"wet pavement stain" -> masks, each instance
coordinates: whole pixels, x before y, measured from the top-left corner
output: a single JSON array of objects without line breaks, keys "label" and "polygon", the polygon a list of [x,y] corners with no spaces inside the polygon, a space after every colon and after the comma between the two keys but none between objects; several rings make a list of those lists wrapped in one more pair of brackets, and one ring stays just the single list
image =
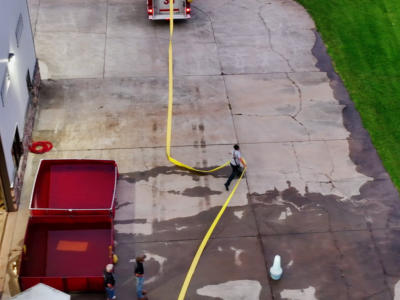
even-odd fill
[{"label": "wet pavement stain", "polygon": [[58,109],[63,107],[64,105],[65,94],[65,90],[59,82],[52,80],[45,80],[47,81],[42,81],[40,91],[40,109]]},{"label": "wet pavement stain", "polygon": [[200,146],[201,148],[205,148],[206,146],[206,142],[204,138],[205,137],[202,137],[200,142]]},{"label": "wet pavement stain", "polygon": [[[117,278],[125,278],[117,283],[117,297],[120,290],[125,295],[134,295],[135,289],[135,282],[132,272],[135,266],[134,257],[145,252],[147,258],[144,264],[145,270],[145,288],[149,293],[149,299],[177,299],[180,287],[176,282],[182,283],[185,273],[181,271],[191,263],[192,253],[197,249],[198,240],[145,242],[137,243],[125,243],[116,250],[121,261],[126,263],[117,266],[116,273]],[[240,262],[250,267],[252,271],[250,278],[260,282],[262,290],[259,300],[271,299],[269,292],[267,278],[263,265],[258,263],[262,254],[257,248],[258,240],[254,237],[245,237],[240,240],[232,239],[213,240],[207,248],[207,254],[202,257],[203,264],[198,267],[196,277],[194,277],[186,299],[211,299],[196,294],[196,289],[205,286],[212,282],[225,282],[228,276],[231,280],[243,279],[243,265],[238,264],[237,254],[233,249],[240,251]],[[210,265],[215,266],[219,261],[221,265],[210,272]],[[132,239],[128,235],[118,237],[123,240]]]},{"label": "wet pavement stain", "polygon": [[197,186],[197,187],[190,188],[186,188],[181,194],[185,196],[194,197],[204,197],[208,196],[217,195],[221,194],[223,192],[219,191],[211,190],[209,187],[205,186],[206,187],[201,186]]},{"label": "wet pavement stain", "polygon": [[311,201],[308,197],[304,196],[301,195],[295,188],[291,187],[287,188],[289,189],[284,190],[281,194],[282,199],[285,201],[289,201],[297,207],[302,207],[311,202]]},{"label": "wet pavement stain", "polygon": [[[399,229],[387,229],[371,230],[366,208],[370,202],[363,200],[348,200],[344,201],[336,195],[322,195],[318,193],[305,192],[303,195],[291,186],[282,191],[273,190],[267,191],[263,194],[249,194],[249,200],[253,208],[264,249],[267,266],[272,264],[274,254],[279,253],[282,257],[284,272],[284,280],[280,284],[270,281],[274,295],[278,300],[283,290],[301,290],[310,286],[314,287],[316,299],[362,299],[376,295],[378,300],[380,295],[386,299],[386,295],[390,295],[392,289],[386,282],[386,275],[399,276],[398,268],[393,272],[386,271],[394,264],[395,254],[399,249],[399,243],[397,239]],[[309,270],[304,278],[301,274],[304,269]],[[381,213],[380,218],[387,217]],[[312,265],[317,264],[318,268]]]},{"label": "wet pavement stain", "polygon": [[[161,221],[157,220],[152,220],[152,233],[148,235],[132,232],[132,234],[120,233],[116,229],[116,236],[119,243],[144,242],[151,242],[172,241],[190,239],[201,239],[220,210],[221,206],[216,207],[206,208],[203,211],[193,216],[184,217]],[[228,207],[225,212],[223,217],[220,221],[215,230],[212,238],[225,237],[235,237],[239,231],[244,236],[257,236],[256,227],[253,214],[249,205],[243,206]],[[132,224],[135,220],[129,220]]]},{"label": "wet pavement stain", "polygon": [[305,192],[303,195],[293,187],[288,187],[286,190],[280,191],[275,190],[267,191],[263,194],[252,193],[248,195],[249,201],[254,207],[256,217],[259,221],[260,231],[261,234],[273,234],[319,232],[333,230],[356,230],[367,229],[365,214],[361,203],[346,201],[341,201],[341,198],[335,195],[323,195],[319,193],[315,193]]},{"label": "wet pavement stain", "polygon": [[178,195],[182,194],[181,193],[181,191],[171,190],[166,191],[171,194]]}]

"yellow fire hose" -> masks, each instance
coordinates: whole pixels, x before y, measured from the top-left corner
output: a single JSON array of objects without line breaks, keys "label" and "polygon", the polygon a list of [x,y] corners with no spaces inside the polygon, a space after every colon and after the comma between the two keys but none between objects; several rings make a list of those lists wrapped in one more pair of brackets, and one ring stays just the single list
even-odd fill
[{"label": "yellow fire hose", "polygon": [[[166,135],[166,154],[169,161],[177,166],[182,167],[195,172],[206,173],[211,173],[223,168],[229,164],[229,161],[220,166],[210,170],[201,170],[193,168],[171,157],[171,142],[172,130],[173,86],[173,59],[172,42],[174,26],[174,18],[173,1],[170,1],[170,29],[169,52],[168,64],[169,70],[168,100],[167,134]],[[192,277],[206,245],[214,230],[240,183],[247,168],[245,168],[230,194],[209,228],[200,245],[194,257],[190,267],[187,273],[179,294],[178,300],[182,300],[184,299]]]}]

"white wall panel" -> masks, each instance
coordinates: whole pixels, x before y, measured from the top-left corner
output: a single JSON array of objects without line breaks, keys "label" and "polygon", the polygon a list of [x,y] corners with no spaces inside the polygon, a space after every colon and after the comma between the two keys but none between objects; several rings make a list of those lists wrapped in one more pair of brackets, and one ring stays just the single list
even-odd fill
[{"label": "white wall panel", "polygon": [[[22,140],[26,113],[28,105],[29,97],[26,81],[26,76],[28,69],[32,80],[36,61],[33,38],[29,16],[28,8],[26,0],[0,0],[0,86],[6,70],[8,68],[10,79],[9,88],[5,99],[3,99],[4,105],[0,102],[0,133],[5,153],[7,168],[10,180],[12,183],[16,171],[13,163],[11,151],[16,127],[18,126],[20,137]],[[22,17],[22,27],[20,33],[19,44],[17,42],[16,30],[20,14]],[[9,53],[14,53],[14,57],[8,62],[8,57]]]}]

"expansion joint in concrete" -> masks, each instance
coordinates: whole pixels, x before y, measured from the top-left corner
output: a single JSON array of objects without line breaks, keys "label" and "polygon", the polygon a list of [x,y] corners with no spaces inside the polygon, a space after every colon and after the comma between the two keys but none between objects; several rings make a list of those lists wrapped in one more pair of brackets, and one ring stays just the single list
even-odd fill
[{"label": "expansion joint in concrete", "polygon": [[295,147],[293,142],[290,143],[296,160],[296,165],[298,173],[300,177],[300,179],[304,180],[303,179],[303,178],[299,162],[299,158]]},{"label": "expansion joint in concrete", "polygon": [[382,270],[383,276],[384,274],[383,279],[384,284],[387,288],[391,294],[392,297],[395,297],[394,296],[391,289],[389,284],[388,284],[386,276],[390,276],[386,269],[382,259],[382,255],[380,251],[376,240],[372,231],[371,223],[367,222],[368,231],[370,235],[371,241],[378,259],[379,264]]},{"label": "expansion joint in concrete", "polygon": [[[241,238],[264,238],[278,236],[296,236],[303,235],[318,234],[335,233],[358,232],[368,232],[368,229],[355,229],[335,230],[331,229],[333,230],[323,231],[297,232],[287,232],[270,234],[266,234],[246,235],[240,235],[234,236]],[[194,241],[201,242],[201,238],[187,238],[183,239],[173,239],[145,241],[135,241],[135,243],[156,243],[177,242]],[[214,240],[221,240],[232,239],[233,237],[227,236],[213,236],[209,239]],[[134,219],[136,223],[144,223],[139,219]],[[375,230],[383,230],[386,228],[378,228]],[[387,276],[391,276],[390,274],[386,274]]]},{"label": "expansion joint in concrete", "polygon": [[[52,33],[52,34],[56,33],[63,34],[63,33],[68,34],[73,33],[82,34],[99,35],[106,35],[106,32],[99,32],[81,31],[72,31],[54,30],[41,30],[38,32],[43,33]],[[74,78],[75,80],[75,77]]]},{"label": "expansion joint in concrete", "polygon": [[[202,240],[202,238],[186,238],[184,239],[178,239],[158,240],[151,240],[135,241],[135,244],[154,244],[163,243],[161,244],[170,243],[189,242],[196,242],[200,244]],[[234,238],[251,238],[253,239],[257,237],[256,235],[238,235],[234,237],[231,236],[219,237],[210,236],[210,240],[220,240],[218,241],[224,240],[228,240]],[[119,244],[123,244],[123,242],[119,242]]]},{"label": "expansion joint in concrete", "polygon": [[[129,150],[152,149],[162,149],[166,147],[163,144],[158,146],[151,146],[129,147],[125,147],[103,148],[93,148],[81,149],[77,148],[73,149],[53,149],[52,152],[69,152],[92,151],[99,151],[110,150],[108,151],[117,150]],[[316,142],[341,141],[346,141],[350,139],[310,139],[304,140],[293,140],[271,141],[249,142],[243,142],[240,144],[245,145],[270,144],[275,144],[290,143],[297,144],[295,143]],[[199,146],[194,144],[187,144],[183,145],[175,145],[171,148],[177,148],[194,147]],[[232,143],[213,143],[211,144],[207,144],[207,147],[216,146],[228,146]],[[365,139],[357,139],[353,138],[349,140],[361,141]],[[385,179],[379,179],[379,178],[375,180],[387,180]],[[235,115],[245,115],[243,114],[232,114]],[[252,114],[248,116],[253,116]]]},{"label": "expansion joint in concrete", "polygon": [[[338,254],[341,261],[343,261],[344,256],[342,251],[341,250],[334,231],[332,229],[332,225],[331,216],[329,212],[326,208],[322,207],[322,210],[324,210],[327,216],[328,222],[328,231],[332,238],[334,246]],[[338,264],[338,268],[340,272],[340,275],[343,281],[346,288],[346,293],[347,299],[350,299],[350,284],[347,282],[344,271],[340,264]]]},{"label": "expansion joint in concrete", "polygon": [[324,173],[323,172],[323,176],[324,176],[329,180],[325,181],[318,181],[321,183],[330,184],[331,186],[331,192],[335,187],[336,189],[335,183],[334,185],[334,180],[331,176],[330,174]]},{"label": "expansion joint in concrete", "polygon": [[[294,72],[290,72],[284,71],[286,72],[247,72],[229,73],[223,72],[223,74],[220,73],[216,74],[178,74],[174,75],[174,78],[180,78],[201,77],[209,77],[232,76],[256,75],[273,75],[286,74],[317,73],[321,73],[321,71]],[[106,80],[111,79],[134,79],[141,78],[139,79],[148,78],[156,78],[165,79],[167,75],[158,75],[155,74],[151,75],[138,75],[120,76],[116,75],[116,76],[101,78],[103,77],[72,77],[74,78],[66,77],[54,77],[48,80],[76,80],[83,79],[81,80],[102,79]]]},{"label": "expansion joint in concrete", "polygon": [[332,158],[332,154],[329,146],[325,140],[324,143],[328,152],[329,159],[331,167],[331,169],[329,173],[329,176],[326,176],[332,181],[331,177],[332,177],[335,171],[335,165]]},{"label": "expansion joint in concrete", "polygon": [[230,110],[229,110],[231,115],[232,125],[234,130],[235,138],[238,143],[240,143],[238,136],[237,129],[235,125],[234,117],[232,109],[232,106],[230,100],[227,86],[225,77],[223,76],[222,76],[225,92],[225,94],[228,104]]},{"label": "expansion joint in concrete", "polygon": [[[344,229],[339,230],[329,229],[327,230],[321,230],[302,232],[289,232],[275,233],[261,234],[262,237],[286,236],[295,236],[304,235],[317,234],[336,233],[356,232],[368,232],[368,229]],[[386,228],[377,228],[374,230],[383,230]],[[323,211],[327,213],[327,209]],[[321,209],[325,209],[322,206]]]},{"label": "expansion joint in concrete", "polygon": [[255,117],[263,118],[267,117],[276,116],[282,116],[280,115],[267,115],[257,114],[241,113],[233,113],[234,116],[240,116]]},{"label": "expansion joint in concrete", "polygon": [[103,78],[105,78],[106,64],[106,59],[107,41],[108,24],[108,20],[109,4],[109,0],[106,0],[106,25],[105,32],[104,47],[104,51],[103,68]]},{"label": "expansion joint in concrete", "polygon": [[[337,251],[339,255],[340,260],[343,261],[344,257],[343,253],[341,250],[336,237],[334,233],[331,230],[331,222],[330,217],[328,212],[328,215],[330,231],[333,241],[334,246]],[[345,272],[340,264],[338,264],[338,268],[343,281],[346,288],[346,293],[347,299],[350,299],[350,290],[351,286],[347,280],[346,277]]]}]

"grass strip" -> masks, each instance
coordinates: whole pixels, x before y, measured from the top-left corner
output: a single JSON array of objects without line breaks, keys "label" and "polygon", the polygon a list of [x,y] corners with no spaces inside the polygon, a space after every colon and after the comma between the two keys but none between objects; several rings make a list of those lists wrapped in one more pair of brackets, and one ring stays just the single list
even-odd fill
[{"label": "grass strip", "polygon": [[336,72],[340,75],[355,105],[361,116],[364,126],[368,131],[382,161],[396,187],[400,192],[400,35],[400,0],[395,0],[296,0],[306,8],[313,18],[334,63]]}]

